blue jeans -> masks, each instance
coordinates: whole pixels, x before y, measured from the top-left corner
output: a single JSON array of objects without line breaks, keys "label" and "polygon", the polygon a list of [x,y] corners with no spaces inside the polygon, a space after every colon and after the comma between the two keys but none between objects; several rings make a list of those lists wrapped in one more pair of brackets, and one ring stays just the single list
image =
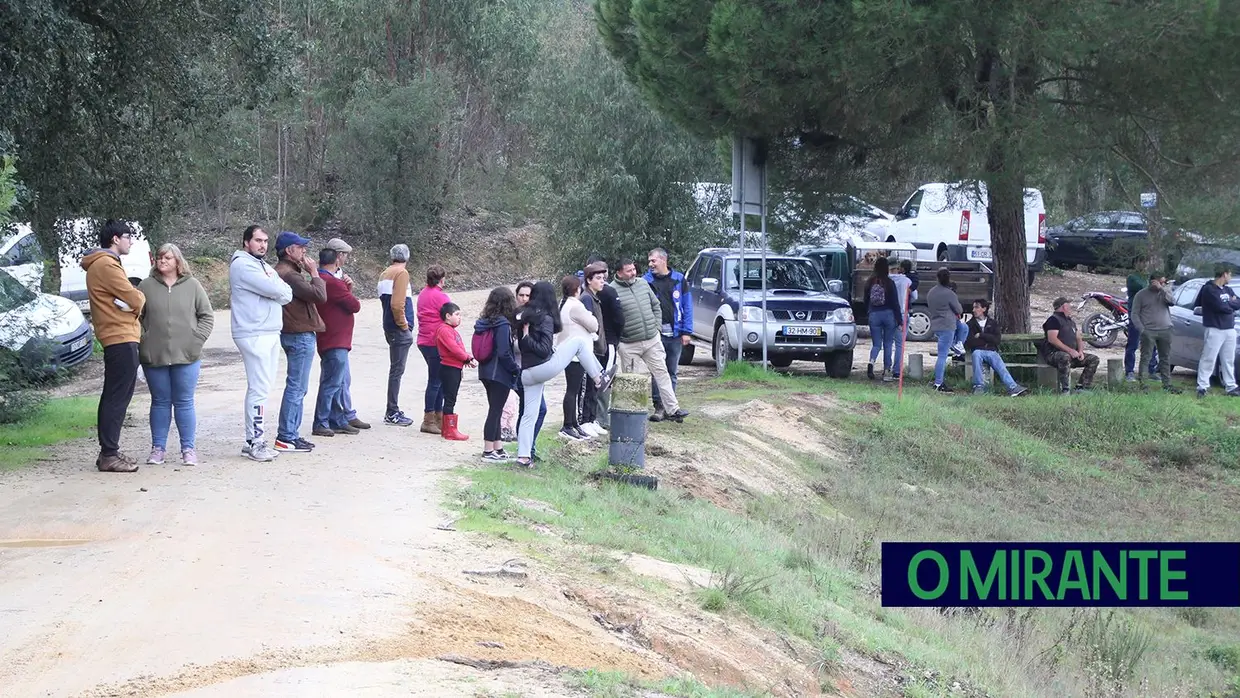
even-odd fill
[{"label": "blue jeans", "polygon": [[1000,356],[997,352],[986,350],[974,350],[972,353],[973,383],[975,390],[983,387],[983,365],[989,365],[994,370],[996,378],[1011,392],[1018,387],[1016,382],[1010,374]]},{"label": "blue jeans", "polygon": [[[673,390],[675,392],[677,385],[677,372],[683,348],[682,339],[678,337],[660,337],[665,353],[665,364],[669,374]],[[651,382],[652,396],[652,402],[656,407],[661,405],[661,400],[657,386],[652,376]]]},{"label": "blue jeans", "polygon": [[281,345],[286,355],[288,367],[286,382],[280,408],[277,437],[279,441],[292,442],[298,438],[303,415],[305,394],[308,390],[309,377],[316,349],[316,336],[314,332],[282,333],[280,337]]},{"label": "blue jeans", "polygon": [[950,347],[956,343],[961,343],[968,337],[968,327],[964,322],[958,321],[956,329],[935,331],[937,342],[938,353],[936,363],[934,385],[942,385],[945,379],[945,373]]},{"label": "blue jeans", "polygon": [[344,385],[344,379],[348,369],[349,351],[343,348],[324,350],[320,355],[320,379],[313,424],[316,429],[325,428],[332,429],[345,427],[347,421],[340,398]]},{"label": "blue jeans", "polygon": [[340,406],[343,411],[346,422],[357,418],[357,411],[352,407],[351,396],[351,377],[350,362],[346,360],[344,368],[343,386],[338,399]]},{"label": "blue jeans", "polygon": [[442,365],[438,350],[435,346],[423,346],[419,345],[418,348],[426,361],[428,369],[427,385],[425,391],[424,412],[443,412],[444,397],[440,372]]},{"label": "blue jeans", "polygon": [[896,314],[890,310],[875,310],[870,312],[868,320],[871,334],[871,340],[870,363],[874,363],[881,349],[884,357],[884,370],[890,370],[892,366],[892,355],[897,323]]},{"label": "blue jeans", "polygon": [[196,421],[194,396],[201,365],[200,360],[189,364],[156,367],[152,366],[142,366],[151,395],[150,420],[153,448],[166,449],[174,412],[182,451],[195,448]]}]

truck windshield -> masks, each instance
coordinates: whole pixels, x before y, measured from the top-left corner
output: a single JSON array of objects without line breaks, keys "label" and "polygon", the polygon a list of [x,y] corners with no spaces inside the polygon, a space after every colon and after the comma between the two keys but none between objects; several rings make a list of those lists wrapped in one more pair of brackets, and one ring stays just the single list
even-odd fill
[{"label": "truck windshield", "polygon": [[[826,286],[823,277],[810,261],[802,259],[788,259],[768,258],[766,265],[766,286],[768,290],[800,290],[812,292],[826,292]],[[745,272],[745,290],[762,290],[762,260],[746,258],[744,266]],[[732,289],[740,289],[740,282],[738,270],[740,259],[728,259],[725,274],[728,281],[728,287]]]}]

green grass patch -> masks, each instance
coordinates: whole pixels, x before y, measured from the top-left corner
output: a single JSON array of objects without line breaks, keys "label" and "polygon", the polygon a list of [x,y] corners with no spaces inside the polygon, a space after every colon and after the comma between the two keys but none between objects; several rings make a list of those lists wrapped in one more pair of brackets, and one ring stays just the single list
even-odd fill
[{"label": "green grass patch", "polygon": [[589,670],[574,672],[567,675],[566,682],[569,686],[581,691],[591,698],[661,698],[665,696],[671,698],[757,698],[758,694],[727,689],[718,689],[710,688],[690,677],[680,677],[656,681],[644,681],[632,678],[622,673]]},{"label": "green grass patch", "polygon": [[881,541],[899,540],[1239,540],[1240,524],[1222,512],[1232,511],[1240,491],[1233,455],[1240,452],[1240,406],[1223,400],[1123,391],[1067,396],[1040,394],[1019,398],[934,393],[923,385],[906,385],[901,399],[892,386],[765,372],[748,364],[732,364],[722,377],[680,384],[694,424],[658,426],[659,440],[701,459],[719,447],[749,448],[692,404],[762,401],[799,408],[826,422],[819,437],[833,444],[835,454],[799,453],[759,431],[749,431],[797,460],[786,476],[812,487],[818,498],[755,497],[740,515],[682,495],[671,485],[652,491],[586,478],[605,463],[605,455],[582,462],[557,445],[546,449],[548,464],[531,472],[505,468],[462,470],[470,482],[454,498],[472,528],[553,546],[560,540],[527,532],[547,525],[572,544],[634,552],[711,571],[710,584],[694,591],[690,601],[707,612],[746,615],[773,630],[801,638],[816,647],[823,671],[838,671],[843,650],[899,661],[920,678],[906,686],[908,695],[947,695],[956,680],[998,696],[1122,695],[1125,689],[1148,695],[1202,695],[1222,689],[1233,675],[1240,638],[1240,614],[1233,609],[995,609],[951,610],[881,608],[877,596]]},{"label": "green grass patch", "polygon": [[96,424],[98,396],[51,399],[45,402],[30,416],[18,422],[0,426],[0,470],[13,469],[31,464],[46,455],[46,447],[70,440],[89,436]]}]

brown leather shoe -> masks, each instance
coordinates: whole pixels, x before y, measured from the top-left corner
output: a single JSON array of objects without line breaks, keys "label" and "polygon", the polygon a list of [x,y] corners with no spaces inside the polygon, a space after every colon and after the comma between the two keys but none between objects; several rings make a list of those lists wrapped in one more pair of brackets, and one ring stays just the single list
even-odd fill
[{"label": "brown leather shoe", "polygon": [[420,428],[420,432],[432,434],[442,434],[441,424],[442,418],[441,413],[433,412],[424,412],[424,420]]},{"label": "brown leather shoe", "polygon": [[359,430],[370,429],[372,425],[357,418],[349,420],[348,424],[352,427]]},{"label": "brown leather shoe", "polygon": [[137,461],[122,454],[118,454],[113,456],[101,456],[97,459],[96,464],[99,471],[104,472],[136,472],[139,468]]}]

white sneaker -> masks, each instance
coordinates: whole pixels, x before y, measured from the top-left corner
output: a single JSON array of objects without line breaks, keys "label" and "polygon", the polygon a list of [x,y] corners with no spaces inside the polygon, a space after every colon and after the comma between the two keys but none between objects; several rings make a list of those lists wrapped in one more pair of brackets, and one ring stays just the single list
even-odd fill
[{"label": "white sneaker", "polygon": [[273,449],[263,440],[256,440],[251,446],[249,452],[245,454],[252,460],[260,462],[269,462],[274,460],[279,456],[278,452]]},{"label": "white sneaker", "polygon": [[600,425],[596,422],[591,422],[586,424],[582,425],[582,429],[595,436],[603,436],[607,434],[607,431]]}]

